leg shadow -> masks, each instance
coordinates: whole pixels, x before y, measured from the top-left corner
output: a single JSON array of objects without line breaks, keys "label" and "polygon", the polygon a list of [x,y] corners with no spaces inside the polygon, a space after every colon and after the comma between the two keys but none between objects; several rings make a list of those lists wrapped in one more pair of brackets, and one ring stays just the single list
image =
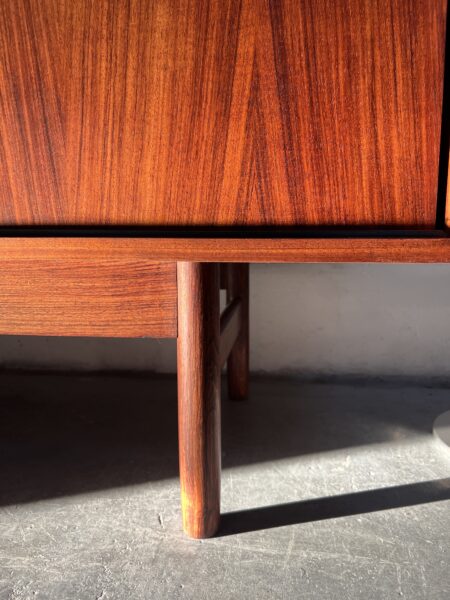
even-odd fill
[{"label": "leg shadow", "polygon": [[429,481],[402,485],[329,497],[243,510],[229,513],[222,515],[221,526],[217,536],[225,536],[272,528],[368,513],[441,501],[450,500],[450,478]]}]

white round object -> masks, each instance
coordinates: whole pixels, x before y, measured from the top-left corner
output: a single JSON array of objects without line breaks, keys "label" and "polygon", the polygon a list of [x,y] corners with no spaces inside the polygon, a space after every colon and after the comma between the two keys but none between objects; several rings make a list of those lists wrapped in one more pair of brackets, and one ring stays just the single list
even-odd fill
[{"label": "white round object", "polygon": [[434,423],[434,432],[437,437],[448,446],[450,447],[450,411],[447,411],[439,416]]}]

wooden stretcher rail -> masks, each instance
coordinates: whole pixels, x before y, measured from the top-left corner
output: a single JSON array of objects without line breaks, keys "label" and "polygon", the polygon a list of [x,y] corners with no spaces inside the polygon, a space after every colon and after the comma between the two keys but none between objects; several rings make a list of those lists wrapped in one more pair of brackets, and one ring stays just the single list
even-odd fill
[{"label": "wooden stretcher rail", "polygon": [[63,252],[48,254],[44,251],[28,251],[20,256],[1,252],[0,257],[0,335],[41,335],[117,337],[177,337],[177,295],[175,263],[155,262],[124,257],[118,253],[107,258],[68,255]]},{"label": "wooden stretcher rail", "polygon": [[229,303],[222,313],[220,319],[220,365],[222,366],[228,358],[239,334],[241,326],[241,310],[242,302],[240,298],[236,298],[231,302]]}]

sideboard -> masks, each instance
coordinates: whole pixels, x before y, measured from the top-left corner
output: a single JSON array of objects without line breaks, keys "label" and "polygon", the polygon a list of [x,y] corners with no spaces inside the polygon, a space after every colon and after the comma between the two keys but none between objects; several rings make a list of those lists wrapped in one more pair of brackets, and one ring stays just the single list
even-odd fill
[{"label": "sideboard", "polygon": [[[249,355],[249,262],[450,262],[450,204],[447,199],[449,140],[449,89],[446,0],[0,0],[0,334],[178,338],[179,447],[183,529],[194,538],[215,535],[220,520],[220,370],[226,362],[230,398],[241,400],[247,396]],[[227,305],[220,314],[219,289],[226,289]]]}]

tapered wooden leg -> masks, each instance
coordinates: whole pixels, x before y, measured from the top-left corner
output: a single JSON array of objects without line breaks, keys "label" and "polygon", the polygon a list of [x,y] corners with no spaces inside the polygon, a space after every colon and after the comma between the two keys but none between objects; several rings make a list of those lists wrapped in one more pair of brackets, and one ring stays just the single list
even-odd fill
[{"label": "tapered wooden leg", "polygon": [[227,277],[226,285],[227,291],[227,300],[230,301],[237,297],[241,298],[241,325],[239,334],[229,356],[227,366],[228,392],[229,397],[234,400],[242,400],[246,398],[248,394],[249,374],[249,265],[245,263],[243,264],[229,264],[226,269]]},{"label": "tapered wooden leg", "polygon": [[212,263],[179,262],[177,266],[178,308],[178,363],[179,447],[182,509],[184,530],[190,537],[203,538],[213,536],[218,527],[220,518],[220,480],[221,460],[220,421],[220,373],[219,350],[220,333],[219,326],[220,317],[219,296],[219,265]]}]

